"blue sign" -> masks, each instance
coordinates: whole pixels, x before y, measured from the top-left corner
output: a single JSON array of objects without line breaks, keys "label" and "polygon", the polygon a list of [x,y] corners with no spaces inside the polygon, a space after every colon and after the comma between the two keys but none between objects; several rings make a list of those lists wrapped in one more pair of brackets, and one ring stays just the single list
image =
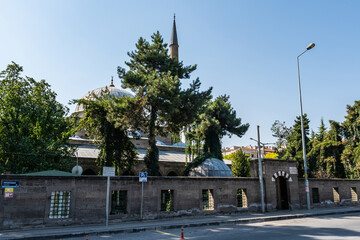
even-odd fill
[{"label": "blue sign", "polygon": [[147,182],[147,172],[139,172],[139,182]]},{"label": "blue sign", "polygon": [[3,181],[2,184],[2,188],[18,188],[19,186],[19,182],[17,181]]}]

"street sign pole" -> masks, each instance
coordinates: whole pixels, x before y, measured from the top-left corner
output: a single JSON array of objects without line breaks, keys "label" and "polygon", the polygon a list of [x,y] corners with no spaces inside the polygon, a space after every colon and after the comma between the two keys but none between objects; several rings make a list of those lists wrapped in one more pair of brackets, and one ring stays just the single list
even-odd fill
[{"label": "street sign pole", "polygon": [[141,199],[141,206],[140,219],[142,220],[143,205],[143,182],[141,182],[142,184]]},{"label": "street sign pole", "polygon": [[109,199],[110,183],[110,176],[107,176],[107,186],[106,201],[106,228],[108,228],[108,224],[109,212]]},{"label": "street sign pole", "polygon": [[106,200],[106,228],[108,228],[109,210],[109,204],[110,186],[110,176],[115,176],[115,167],[103,167],[103,176],[107,176],[107,183]]},{"label": "street sign pole", "polygon": [[140,181],[142,185],[141,188],[141,199],[140,214],[140,218],[142,221],[143,217],[143,183],[146,182],[147,182],[147,172],[139,172],[139,183]]}]

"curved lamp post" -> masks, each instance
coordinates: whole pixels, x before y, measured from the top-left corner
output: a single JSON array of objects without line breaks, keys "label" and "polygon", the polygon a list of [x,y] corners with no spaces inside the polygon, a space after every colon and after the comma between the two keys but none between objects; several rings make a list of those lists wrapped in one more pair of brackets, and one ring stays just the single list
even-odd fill
[{"label": "curved lamp post", "polygon": [[300,104],[300,113],[301,123],[302,141],[303,151],[304,167],[305,183],[305,187],[307,203],[307,208],[310,209],[310,203],[309,186],[307,170],[306,148],[305,141],[305,135],[303,121],[302,99],[301,92],[300,76],[299,57],[309,50],[316,46],[314,45],[316,44],[312,43],[307,46],[305,51],[304,51],[299,55],[297,57],[298,73],[298,77]]}]

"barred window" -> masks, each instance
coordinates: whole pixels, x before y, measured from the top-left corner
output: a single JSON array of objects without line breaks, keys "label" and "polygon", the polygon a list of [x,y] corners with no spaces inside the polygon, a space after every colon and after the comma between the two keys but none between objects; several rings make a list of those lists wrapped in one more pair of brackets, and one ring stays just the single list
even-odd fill
[{"label": "barred window", "polygon": [[352,187],[350,188],[351,190],[351,198],[353,202],[358,201],[358,197],[356,189],[356,187]]},{"label": "barred window", "polygon": [[70,192],[64,191],[57,191],[51,193],[51,197],[50,210],[49,218],[69,218],[70,204]]},{"label": "barred window", "polygon": [[112,191],[112,195],[111,208],[110,215],[126,214],[127,204],[127,191],[125,190],[120,190],[118,191]]},{"label": "barred window", "polygon": [[312,188],[312,197],[313,203],[320,203],[319,193],[319,189],[317,188]]},{"label": "barred window", "polygon": [[340,197],[338,187],[334,187],[333,190],[333,194],[334,202],[340,202]]},{"label": "barred window", "polygon": [[168,189],[170,190],[161,190],[161,211],[174,211],[174,206],[173,208],[174,202],[174,190]]},{"label": "barred window", "polygon": [[214,205],[213,190],[211,189],[206,189],[202,190],[202,209],[205,210],[214,210]]},{"label": "barred window", "polygon": [[248,206],[247,199],[246,189],[238,189],[237,192],[237,207],[239,207],[244,208]]}]

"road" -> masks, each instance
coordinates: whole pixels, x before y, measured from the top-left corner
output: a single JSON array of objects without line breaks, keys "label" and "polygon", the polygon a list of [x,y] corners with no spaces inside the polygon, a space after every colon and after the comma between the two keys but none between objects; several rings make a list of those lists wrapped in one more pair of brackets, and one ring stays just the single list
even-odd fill
[{"label": "road", "polygon": [[[239,240],[243,239],[260,240],[308,240],[312,239],[319,240],[360,240],[360,213],[354,213],[352,214],[345,214],[286,220],[245,224],[227,224],[216,226],[185,228],[184,233],[185,239],[229,240]],[[136,240],[169,240],[180,239],[180,229],[170,229],[159,231],[150,231],[135,233],[89,235],[89,240],[102,240],[113,239]],[[82,237],[80,238],[71,238],[71,240],[83,240],[86,238]]]}]

